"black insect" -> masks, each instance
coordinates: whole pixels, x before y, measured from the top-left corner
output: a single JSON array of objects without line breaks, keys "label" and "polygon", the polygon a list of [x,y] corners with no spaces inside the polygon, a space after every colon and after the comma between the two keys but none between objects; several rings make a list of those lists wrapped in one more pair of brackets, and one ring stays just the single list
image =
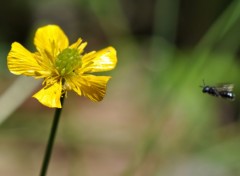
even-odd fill
[{"label": "black insect", "polygon": [[203,93],[207,93],[213,96],[219,97],[231,100],[234,100],[235,98],[235,94],[233,92],[234,85],[232,84],[220,84],[216,86],[211,86],[205,85],[204,80],[203,82],[203,86],[199,86],[203,88],[202,91]]}]

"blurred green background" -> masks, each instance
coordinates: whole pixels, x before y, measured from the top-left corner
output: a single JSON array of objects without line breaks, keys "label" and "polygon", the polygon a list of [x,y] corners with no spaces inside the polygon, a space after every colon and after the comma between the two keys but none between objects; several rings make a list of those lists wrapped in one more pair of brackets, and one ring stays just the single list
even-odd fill
[{"label": "blurred green background", "polygon": [[[33,176],[39,174],[53,116],[54,110],[43,106],[30,96],[41,87],[35,88],[35,80],[31,79],[17,84],[17,88],[13,89],[20,77],[10,74],[6,65],[6,58],[12,42],[18,41],[34,52],[33,37],[37,28],[47,24],[57,24],[64,30],[73,44],[79,36],[88,42],[87,51],[96,50],[112,45],[118,50],[118,64],[116,69],[105,74],[113,77],[110,81],[105,99],[99,103],[94,103],[73,93],[69,93],[65,103],[48,172],[48,176],[204,176],[240,176],[240,158],[239,154],[240,142],[239,107],[240,79],[239,47],[240,41],[240,0],[214,0],[210,1],[194,0],[141,0],[137,1],[125,0],[52,0],[35,1],[25,0],[9,0],[0,6],[0,69],[1,93],[0,102],[2,121],[0,128],[0,175],[11,176]],[[213,85],[219,83],[235,83],[236,100],[233,102],[203,94],[200,86],[204,79],[206,84]],[[24,101],[18,105],[13,103]],[[30,93],[26,88],[31,89]]]}]

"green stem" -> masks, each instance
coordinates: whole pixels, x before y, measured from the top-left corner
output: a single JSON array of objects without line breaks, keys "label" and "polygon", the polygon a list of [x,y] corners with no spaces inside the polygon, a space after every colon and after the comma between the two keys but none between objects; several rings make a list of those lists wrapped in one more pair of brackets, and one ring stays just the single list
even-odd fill
[{"label": "green stem", "polygon": [[[48,141],[47,147],[45,153],[44,159],[42,165],[41,173],[40,176],[45,176],[48,168],[49,162],[51,155],[53,146],[56,133],[60,117],[62,109],[63,108],[56,108],[56,110],[54,116],[53,122],[50,134]],[[63,94],[60,100],[61,101],[61,105],[63,106],[65,94]]]}]

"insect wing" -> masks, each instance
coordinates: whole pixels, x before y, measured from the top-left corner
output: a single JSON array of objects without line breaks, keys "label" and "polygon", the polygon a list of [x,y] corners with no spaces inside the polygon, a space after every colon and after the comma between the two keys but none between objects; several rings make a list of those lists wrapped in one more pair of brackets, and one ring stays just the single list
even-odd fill
[{"label": "insect wing", "polygon": [[218,92],[232,92],[234,87],[234,85],[232,84],[220,84],[214,87]]}]

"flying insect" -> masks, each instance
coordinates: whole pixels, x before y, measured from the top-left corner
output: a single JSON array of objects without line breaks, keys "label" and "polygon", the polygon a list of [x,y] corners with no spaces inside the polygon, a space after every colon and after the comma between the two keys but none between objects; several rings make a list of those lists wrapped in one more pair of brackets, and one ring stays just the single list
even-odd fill
[{"label": "flying insect", "polygon": [[204,93],[208,93],[210,95],[214,96],[219,97],[230,100],[234,100],[235,98],[235,94],[233,92],[234,85],[232,84],[220,84],[215,86],[211,86],[205,85],[205,83],[203,80],[203,86],[199,86],[202,87],[202,92]]}]

